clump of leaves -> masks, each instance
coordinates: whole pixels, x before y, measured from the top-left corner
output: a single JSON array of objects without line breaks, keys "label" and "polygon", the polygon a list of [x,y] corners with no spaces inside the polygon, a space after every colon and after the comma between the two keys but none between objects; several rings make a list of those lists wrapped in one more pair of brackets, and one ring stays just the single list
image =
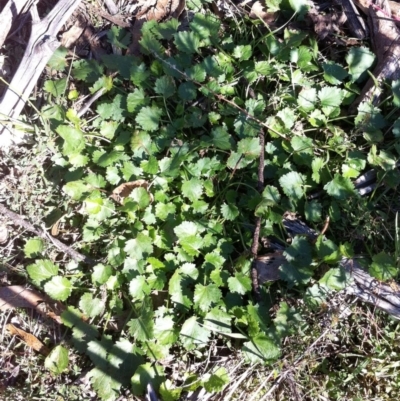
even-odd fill
[{"label": "clump of leaves", "polygon": [[[143,59],[113,55],[105,56],[102,64],[85,60],[74,61],[71,73],[76,88],[88,85],[92,93],[102,90],[103,94],[95,105],[95,119],[89,120],[79,117],[71,104],[63,100],[45,110],[59,138],[59,149],[54,152],[53,162],[66,171],[63,193],[75,207],[75,219],[82,228],[80,247],[102,262],[92,267],[77,265],[65,270],[48,260],[41,258],[27,268],[31,279],[55,299],[69,302],[70,306],[63,316],[63,322],[71,328],[76,349],[87,354],[95,365],[90,374],[93,386],[103,400],[115,399],[122,386],[130,386],[134,394],[143,394],[149,381],[168,399],[178,399],[181,390],[165,378],[164,368],[159,362],[180,349],[198,357],[213,338],[229,346],[239,346],[248,362],[269,364],[279,358],[281,340],[292,333],[301,320],[295,309],[282,301],[275,317],[270,317],[268,309],[278,296],[273,286],[264,288],[262,303],[256,304],[251,296],[250,259],[247,255],[252,241],[255,216],[262,218],[261,235],[282,237],[281,217],[287,210],[301,214],[310,225],[319,224],[328,214],[333,224],[339,222],[348,202],[358,197],[352,182],[369,165],[377,168],[396,185],[395,162],[399,149],[395,123],[391,147],[379,148],[387,122],[377,107],[362,104],[354,121],[343,116],[343,110],[354,98],[354,87],[370,64],[370,53],[351,50],[344,65],[328,62],[321,65],[316,41],[302,32],[285,28],[280,38],[249,22],[242,22],[241,29],[256,36],[234,37],[213,15],[197,13],[189,24],[189,30],[180,32],[178,20],[144,24],[141,44]],[[289,288],[296,286],[313,308],[325,301],[323,294],[343,287],[347,279],[336,266],[346,248],[320,238],[314,246],[305,238],[297,236],[285,251],[287,262],[281,267],[281,277]],[[130,316],[118,339],[100,333],[97,324],[123,315],[126,310]],[[222,368],[202,382],[207,391],[221,391],[229,379]],[[265,190],[260,194],[256,189],[258,160],[261,152],[265,153]],[[110,196],[118,185],[139,181],[147,185],[134,185],[118,202]],[[49,93],[60,100],[67,82],[63,80],[45,84]],[[382,278],[381,263],[392,265],[383,254],[374,257],[373,272]],[[24,249],[29,257],[41,252],[40,243],[30,241]],[[266,146],[261,150],[258,138],[259,130],[265,130]],[[318,267],[322,262],[332,267],[324,276]],[[307,195],[322,190],[319,198],[310,199]],[[67,97],[72,101],[78,96],[74,88]]]}]

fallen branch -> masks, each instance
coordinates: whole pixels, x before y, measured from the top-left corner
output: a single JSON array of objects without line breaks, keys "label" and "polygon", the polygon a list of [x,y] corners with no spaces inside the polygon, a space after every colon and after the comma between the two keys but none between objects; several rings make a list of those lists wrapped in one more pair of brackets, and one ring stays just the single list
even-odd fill
[{"label": "fallen branch", "polygon": [[[251,250],[253,258],[251,273],[253,291],[256,301],[259,301],[260,297],[260,292],[258,280],[257,267],[257,260],[259,241],[260,232],[261,226],[261,217],[256,217],[256,221]],[[258,171],[258,176],[257,191],[261,194],[264,188],[264,168],[265,136],[264,131],[262,128],[259,133],[260,153]]]},{"label": "fallen branch", "polygon": [[[47,63],[60,44],[56,37],[62,26],[68,19],[79,4],[81,0],[60,0],[45,18],[40,21],[35,4],[30,9],[32,20],[32,32],[21,62],[15,74],[0,103],[1,114],[7,117],[11,120],[17,120],[35,85]],[[2,146],[8,147],[12,141],[12,132],[9,125],[5,124],[0,130],[0,135]]]},{"label": "fallen branch", "polygon": [[0,35],[0,48],[2,47],[5,41],[13,23],[17,17],[19,15],[28,11],[28,10],[32,4],[32,0],[14,0],[12,1],[8,1],[5,5],[0,14],[0,24],[1,28]]},{"label": "fallen branch", "polygon": [[[382,94],[382,83],[386,80],[398,80],[400,76],[400,31],[396,24],[395,20],[391,18],[391,9],[388,0],[372,0],[366,1],[357,1],[357,5],[366,11],[370,27],[370,33],[371,39],[378,61],[373,73],[374,79],[370,78],[359,96],[350,108],[354,111],[361,102],[371,102],[375,105],[379,104]],[[380,85],[375,85],[377,81]]]},{"label": "fallen branch", "polygon": [[94,260],[76,251],[70,247],[63,243],[57,239],[51,236],[46,232],[36,227],[27,221],[21,216],[11,211],[1,204],[0,205],[0,213],[1,213],[9,218],[16,224],[20,226],[33,233],[41,238],[51,242],[58,249],[68,255],[74,260],[78,262],[83,262],[92,265],[97,264]]},{"label": "fallen branch", "polygon": [[[392,285],[379,281],[371,276],[361,267],[356,258],[343,258],[340,263],[340,267],[352,278],[351,283],[345,288],[345,292],[384,311],[394,317],[400,320],[400,288],[396,283]],[[267,281],[277,281],[280,277],[280,268],[286,260],[281,249],[272,253],[258,257],[256,266],[258,275],[258,282],[261,284]],[[299,220],[295,220],[284,218],[283,224],[290,236],[299,235],[305,235],[312,241],[318,234]]]}]

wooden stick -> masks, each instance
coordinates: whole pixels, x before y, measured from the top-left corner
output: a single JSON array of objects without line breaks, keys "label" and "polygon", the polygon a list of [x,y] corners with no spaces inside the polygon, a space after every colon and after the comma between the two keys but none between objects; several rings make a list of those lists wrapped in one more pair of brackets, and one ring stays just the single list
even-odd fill
[{"label": "wooden stick", "polygon": [[[46,17],[40,21],[35,4],[31,9],[32,21],[32,32],[22,60],[13,78],[0,103],[1,114],[13,119],[18,118],[35,85],[47,63],[60,44],[57,39],[56,36],[62,26],[68,19],[77,7],[81,0],[59,0],[54,7]],[[0,140],[5,139],[4,135],[5,131],[12,135],[9,126],[3,126],[0,130]]]},{"label": "wooden stick", "polygon": [[[258,279],[257,264],[258,249],[260,232],[261,222],[261,217],[257,217],[253,236],[253,240],[251,250],[253,258],[251,273],[253,291],[256,301],[260,301],[260,291]],[[265,136],[264,131],[262,128],[259,133],[260,153],[258,171],[258,179],[257,188],[259,193],[262,193],[264,186],[264,178],[265,140]]]},{"label": "wooden stick", "polygon": [[24,12],[28,10],[32,3],[32,0],[15,0],[11,1],[7,1],[3,9],[0,14],[0,25],[1,29],[0,34],[0,50],[4,43],[11,28],[12,24],[15,20],[17,16]]},{"label": "wooden stick", "polygon": [[96,262],[91,258],[81,254],[57,239],[51,236],[43,230],[37,228],[27,221],[21,216],[7,209],[4,205],[0,204],[0,213],[1,213],[9,218],[16,224],[35,234],[41,238],[51,242],[56,247],[61,251],[67,254],[74,260],[78,262],[83,262],[93,266]]}]

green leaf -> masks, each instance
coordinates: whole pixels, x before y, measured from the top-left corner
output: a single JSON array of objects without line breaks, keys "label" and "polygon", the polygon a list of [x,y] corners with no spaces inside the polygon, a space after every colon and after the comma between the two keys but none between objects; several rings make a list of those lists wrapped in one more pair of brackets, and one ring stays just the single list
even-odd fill
[{"label": "green leaf", "polygon": [[186,236],[183,238],[181,238],[179,242],[183,249],[188,255],[193,256],[198,256],[200,252],[199,251],[203,246],[204,245],[204,241],[202,237],[195,235],[191,235],[193,236]]},{"label": "green leaf", "polygon": [[44,243],[42,239],[40,238],[32,238],[27,241],[24,247],[24,253],[26,257],[31,258],[38,257],[43,252],[44,248]]},{"label": "green leaf", "polygon": [[61,79],[55,80],[46,80],[44,83],[43,88],[44,90],[52,95],[57,98],[62,96],[65,92],[67,85],[67,81],[66,77]]},{"label": "green leaf", "polygon": [[154,325],[153,318],[151,313],[146,313],[136,319],[131,319],[128,324],[129,329],[129,333],[135,338],[135,340],[141,341],[145,341],[150,340],[154,337],[153,331]]},{"label": "green leaf", "polygon": [[50,281],[49,281],[44,285],[44,289],[47,294],[55,300],[64,301],[69,297],[72,291],[72,284],[67,278],[59,276],[53,276]]},{"label": "green leaf", "polygon": [[233,56],[241,61],[245,60],[249,60],[252,55],[252,49],[251,45],[239,45],[235,47],[233,51]]},{"label": "green leaf", "polygon": [[291,245],[285,250],[284,255],[288,261],[294,266],[301,268],[303,267],[307,268],[311,266],[312,260],[312,255],[310,243],[305,237],[296,236],[293,240]]},{"label": "green leaf", "polygon": [[295,163],[299,165],[303,165],[310,166],[313,160],[313,153],[314,145],[312,139],[304,136],[296,136],[292,138],[290,143],[295,153],[293,155]]},{"label": "green leaf", "polygon": [[260,144],[258,138],[247,138],[240,140],[238,143],[237,151],[242,154],[247,158],[253,159],[257,157],[259,157],[261,150]]},{"label": "green leaf", "polygon": [[50,68],[58,71],[62,71],[66,68],[68,64],[66,60],[66,57],[68,53],[68,49],[64,47],[58,47],[53,54],[47,64]]},{"label": "green leaf", "polygon": [[200,45],[200,40],[198,36],[193,32],[189,32],[185,31],[187,32],[179,32],[175,34],[174,35],[174,41],[176,46],[179,51],[190,54],[197,53]]},{"label": "green leaf", "polygon": [[78,60],[73,63],[72,76],[77,79],[81,80],[87,83],[93,83],[99,79],[103,74],[104,66],[96,60]]},{"label": "green leaf", "polygon": [[184,293],[182,285],[182,276],[179,271],[180,270],[176,270],[174,274],[172,276],[169,282],[169,286],[168,290],[171,297],[172,302],[173,302],[179,305],[182,305],[186,307],[190,307],[192,305],[192,301]]},{"label": "green leaf", "polygon": [[259,61],[255,63],[255,71],[259,74],[265,76],[270,76],[274,69],[274,67],[267,61]]},{"label": "green leaf", "polygon": [[85,182],[81,180],[80,180],[69,182],[63,186],[63,191],[74,200],[81,200],[87,195],[89,191],[89,187]]},{"label": "green leaf", "polygon": [[107,358],[107,354],[112,346],[112,342],[108,336],[102,336],[101,340],[93,340],[89,342],[87,348],[86,353],[89,357],[96,367],[106,370],[108,366]]},{"label": "green leaf", "polygon": [[133,189],[131,193],[129,195],[129,199],[133,199],[137,204],[140,210],[144,210],[150,203],[150,196],[146,189],[142,187],[138,187]]},{"label": "green leaf", "polygon": [[122,339],[117,341],[116,341],[108,351],[107,359],[109,363],[109,375],[113,376],[122,386],[129,386],[131,378],[136,370],[144,361],[144,359],[141,355],[141,350],[135,345],[126,339]]},{"label": "green leaf", "polygon": [[358,113],[355,119],[355,124],[360,128],[364,130],[375,134],[375,131],[385,127],[388,123],[381,113],[380,114],[380,109],[376,107],[368,102],[362,102],[358,107]]},{"label": "green leaf", "polygon": [[152,156],[150,156],[149,160],[143,160],[140,165],[140,166],[145,173],[155,175],[159,170],[159,166],[156,157]]},{"label": "green leaf", "polygon": [[181,239],[189,236],[193,236],[198,234],[199,233],[199,229],[197,225],[193,222],[185,221],[173,229],[178,238]]},{"label": "green leaf", "polygon": [[226,220],[233,221],[238,217],[240,212],[236,205],[229,203],[228,204],[224,203],[221,207],[221,213],[222,215]]},{"label": "green leaf", "polygon": [[396,107],[400,107],[400,80],[396,80],[392,81],[392,87],[393,99],[393,103]]},{"label": "green leaf", "polygon": [[322,67],[324,71],[324,79],[329,83],[333,85],[338,85],[342,83],[344,79],[348,76],[348,72],[340,65],[333,62],[328,62],[330,63],[324,63],[323,62]]},{"label": "green leaf", "polygon": [[73,154],[69,155],[69,161],[73,167],[83,167],[87,165],[89,161],[89,157],[85,155],[79,154]]},{"label": "green leaf", "polygon": [[91,293],[86,293],[81,296],[79,303],[79,306],[83,313],[89,317],[93,318],[99,315],[104,311],[105,305],[103,301],[101,299],[97,298],[93,298],[93,294]]},{"label": "green leaf", "polygon": [[231,135],[228,132],[225,126],[221,127],[217,127],[211,130],[211,136],[212,144],[218,149],[225,150],[229,150],[233,148],[234,142]]},{"label": "green leaf", "polygon": [[102,89],[106,90],[103,93],[111,91],[113,87],[113,80],[112,76],[106,76],[104,75],[98,79],[90,89],[91,93],[93,94],[97,92]]},{"label": "green leaf", "polygon": [[149,98],[147,97],[145,92],[140,88],[135,88],[133,92],[129,93],[127,97],[127,109],[130,113],[138,111],[138,109],[142,106],[147,106],[149,102]]},{"label": "green leaf", "polygon": [[242,295],[246,294],[246,293],[251,291],[251,281],[250,277],[247,276],[242,273],[235,273],[234,277],[230,277],[228,280],[228,286],[230,291],[238,293]]},{"label": "green leaf", "polygon": [[169,380],[166,380],[165,382],[161,384],[159,391],[163,401],[177,401],[180,399],[181,393],[183,389],[179,387],[174,387],[173,383]]},{"label": "green leaf", "polygon": [[154,336],[160,344],[164,345],[173,344],[176,342],[178,336],[173,318],[170,316],[166,316],[162,317],[158,317],[155,321],[154,330]]},{"label": "green leaf", "polygon": [[361,46],[363,47],[352,47],[349,51],[346,57],[346,62],[348,63],[350,76],[352,82],[356,81],[371,67],[374,62],[375,58],[375,54],[371,52],[368,48]]},{"label": "green leaf", "polygon": [[152,132],[159,128],[160,119],[163,113],[162,109],[155,106],[151,107],[147,106],[142,108],[136,117],[135,121],[141,126],[143,130]]},{"label": "green leaf", "polygon": [[345,288],[349,285],[351,281],[351,277],[349,273],[344,270],[346,269],[340,268],[331,268],[319,281],[320,284],[332,290],[339,291]]},{"label": "green leaf", "polygon": [[203,348],[207,345],[209,336],[211,332],[205,328],[201,325],[199,323],[196,316],[192,316],[185,321],[182,326],[180,333],[180,339],[183,345],[186,350],[191,350],[197,348]]},{"label": "green leaf", "polygon": [[62,373],[68,367],[69,359],[68,350],[64,347],[58,344],[50,353],[46,358],[44,364],[45,368],[49,370],[52,374],[58,375]]},{"label": "green leaf", "polygon": [[153,387],[157,392],[161,384],[165,379],[163,369],[161,366],[150,364],[152,363],[146,363],[138,367],[131,379],[131,385],[132,391],[134,395],[140,395],[144,394],[148,384],[151,383]]},{"label": "green leaf", "polygon": [[201,198],[203,191],[203,186],[202,181],[197,178],[193,178],[188,181],[185,181],[182,185],[182,194],[186,197],[193,202],[198,199]]},{"label": "green leaf", "polygon": [[373,262],[368,270],[371,275],[379,280],[383,281],[395,279],[399,272],[396,267],[396,263],[393,257],[388,254],[384,252],[382,252],[372,257]]},{"label": "green leaf", "polygon": [[293,171],[282,176],[279,180],[281,186],[284,193],[292,200],[296,201],[302,198],[304,194],[305,190],[304,188],[305,184],[305,176],[297,172]]},{"label": "green leaf", "polygon": [[294,266],[290,263],[285,263],[279,267],[280,274],[279,275],[281,279],[286,281],[288,283],[288,287],[290,288],[295,285],[303,284],[307,284],[310,280],[313,274],[313,270],[307,267],[301,268]]},{"label": "green leaf", "polygon": [[79,129],[74,128],[67,125],[61,125],[56,128],[56,132],[64,139],[63,150],[63,154],[67,156],[80,153],[84,150],[85,146],[85,142],[83,132]]},{"label": "green leaf", "polygon": [[121,385],[116,378],[111,375],[108,371],[104,371],[98,368],[95,368],[90,371],[88,376],[91,378],[91,383],[98,396],[104,401],[112,401],[116,400],[120,392]]},{"label": "green leaf", "polygon": [[200,83],[204,81],[206,77],[206,72],[204,68],[201,64],[195,64],[190,68],[185,70],[186,75],[192,80],[196,82]]},{"label": "green leaf", "polygon": [[232,152],[230,156],[227,161],[227,166],[232,169],[237,170],[241,169],[245,167],[251,163],[254,158],[252,158],[246,159],[243,154],[236,152]]},{"label": "green leaf", "polygon": [[275,318],[274,323],[277,337],[281,339],[290,335],[298,332],[298,327],[300,326],[302,319],[298,312],[297,312],[295,308],[291,307],[285,302],[281,302]]},{"label": "green leaf", "polygon": [[103,221],[110,217],[113,213],[115,209],[115,205],[110,201],[112,200],[102,198],[99,193],[93,192],[90,197],[85,200],[85,211],[94,219],[98,221]]},{"label": "green leaf", "polygon": [[130,295],[135,299],[133,300],[142,300],[150,293],[151,289],[144,276],[139,276],[131,280],[129,287],[129,291]]},{"label": "green leaf", "polygon": [[157,203],[155,207],[155,212],[157,217],[163,221],[164,221],[169,217],[167,216],[171,216],[175,215],[176,211],[176,206],[172,203],[166,203],[168,204],[161,203]]},{"label": "green leaf", "polygon": [[306,112],[314,110],[316,106],[317,100],[317,92],[315,88],[303,88],[299,93],[297,100],[297,104]]},{"label": "green leaf", "polygon": [[323,261],[328,263],[331,262],[337,262],[339,261],[341,256],[337,246],[330,240],[324,240],[323,236],[319,236],[315,244],[315,245],[317,252],[318,257],[323,260]]},{"label": "green leaf", "polygon": [[320,171],[324,166],[325,163],[323,159],[319,157],[315,157],[312,162],[312,165],[311,165],[313,173],[312,174],[312,178],[316,183],[320,183]]},{"label": "green leaf", "polygon": [[354,186],[349,178],[345,178],[339,174],[335,174],[334,179],[326,184],[324,188],[327,192],[330,195],[334,198],[340,200],[344,200],[351,196],[355,194]]},{"label": "green leaf", "polygon": [[178,89],[178,93],[180,98],[186,101],[188,101],[196,99],[197,95],[197,89],[195,85],[191,82],[185,82],[181,83]]},{"label": "green leaf", "polygon": [[127,114],[127,110],[126,97],[118,93],[111,102],[102,102],[97,106],[96,111],[100,115],[102,119],[112,119],[115,121],[123,121]]},{"label": "green leaf", "polygon": [[230,378],[225,367],[218,367],[212,374],[208,373],[202,377],[202,383],[206,391],[210,393],[215,392],[219,392],[224,389],[226,385],[230,383]]},{"label": "green leaf", "polygon": [[117,185],[120,182],[121,178],[118,173],[119,173],[117,167],[113,166],[109,166],[108,168],[107,166],[106,178],[109,183],[113,185]]},{"label": "green leaf", "polygon": [[96,339],[89,342],[87,348],[86,353],[97,368],[102,369],[106,371],[109,369],[109,364],[107,359],[107,355],[110,351],[113,345],[113,342],[110,336],[103,335],[100,341]]},{"label": "green leaf", "polygon": [[280,355],[280,348],[269,338],[263,334],[259,334],[252,338],[251,341],[244,343],[242,350],[246,360],[253,364],[258,363],[265,363],[274,361],[278,359]]},{"label": "green leaf", "polygon": [[322,304],[326,303],[327,299],[327,295],[328,296],[330,292],[325,286],[317,284],[314,284],[314,285],[308,288],[307,289],[305,295],[304,300],[307,306],[311,308],[313,310],[318,309],[321,305]]},{"label": "green leaf", "polygon": [[222,294],[219,288],[214,284],[210,284],[206,286],[198,283],[195,287],[194,298],[194,302],[196,307],[205,312],[207,312],[210,308],[213,303],[215,304],[219,302],[222,298]]},{"label": "green leaf", "polygon": [[323,87],[318,93],[318,97],[321,103],[322,109],[325,115],[329,116],[331,114],[335,111],[335,109],[339,107],[341,103],[343,98],[341,89],[337,87]]},{"label": "green leaf", "polygon": [[151,26],[154,21],[148,21],[143,25],[142,32],[142,37],[139,42],[141,47],[141,52],[144,54],[154,54],[161,57],[165,51],[165,49],[157,39],[154,35],[151,29],[146,29],[147,26]]},{"label": "green leaf", "polygon": [[204,319],[204,324],[206,328],[212,331],[216,331],[218,333],[232,333],[231,324],[231,316],[226,312],[216,307],[209,311],[206,315]]},{"label": "green leaf", "polygon": [[124,156],[122,152],[113,150],[114,151],[108,152],[104,151],[98,151],[96,150],[93,154],[92,158],[94,163],[102,167],[107,167],[124,158]]},{"label": "green leaf", "polygon": [[293,126],[297,118],[297,117],[294,112],[291,108],[285,108],[281,110],[276,114],[280,119],[281,119],[284,124],[285,128],[288,130],[290,130]]},{"label": "green leaf", "polygon": [[126,29],[113,25],[107,32],[107,37],[110,43],[111,44],[116,47],[120,49],[126,49],[130,42],[130,34]]},{"label": "green leaf", "polygon": [[217,17],[212,14],[195,13],[193,19],[190,23],[190,29],[206,44],[210,44],[218,37],[218,33],[220,28],[221,22]]},{"label": "green leaf", "polygon": [[173,34],[177,31],[180,24],[180,23],[176,18],[172,18],[164,22],[156,24],[156,28],[158,33],[162,39],[170,40],[173,38]]},{"label": "green leaf", "polygon": [[174,95],[176,91],[176,86],[173,77],[169,76],[163,76],[159,78],[158,78],[155,83],[155,89],[154,87],[155,92],[161,95],[165,98],[168,98]]},{"label": "green leaf", "polygon": [[143,233],[139,233],[135,239],[128,240],[125,245],[124,249],[128,255],[139,260],[149,255],[153,252],[153,240],[149,237]]},{"label": "green leaf", "polygon": [[322,207],[321,203],[315,200],[306,203],[304,208],[305,216],[307,220],[313,222],[317,222],[321,221]]},{"label": "green leaf", "polygon": [[27,271],[30,277],[33,281],[39,285],[43,281],[48,279],[58,274],[58,267],[49,260],[37,260],[35,263],[27,266]]},{"label": "green leaf", "polygon": [[96,285],[101,285],[107,282],[107,281],[112,274],[113,270],[111,266],[109,266],[101,264],[98,264],[93,267],[92,280],[92,282]]},{"label": "green leaf", "polygon": [[342,173],[345,178],[357,178],[361,171],[365,170],[366,164],[365,155],[359,151],[352,151],[347,153],[346,163],[342,165]]}]

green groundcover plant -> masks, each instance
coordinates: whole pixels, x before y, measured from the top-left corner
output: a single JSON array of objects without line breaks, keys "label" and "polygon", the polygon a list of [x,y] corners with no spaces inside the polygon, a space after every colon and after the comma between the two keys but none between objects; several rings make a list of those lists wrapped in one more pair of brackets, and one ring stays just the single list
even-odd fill
[{"label": "green groundcover plant", "polygon": [[[44,87],[50,102],[41,112],[58,138],[48,144],[52,150],[53,175],[63,175],[62,192],[70,226],[80,231],[79,251],[98,261],[93,267],[82,263],[57,264],[42,256],[43,244],[38,238],[27,241],[25,255],[37,258],[27,269],[31,281],[53,298],[69,306],[62,316],[63,323],[71,329],[74,349],[88,355],[94,366],[90,373],[92,386],[103,400],[116,399],[122,387],[130,387],[133,393],[141,396],[150,381],[164,400],[178,400],[181,392],[201,386],[211,393],[221,391],[230,379],[222,365],[203,378],[187,374],[181,384],[170,379],[162,361],[181,354],[201,358],[211,340],[240,351],[248,363],[270,364],[280,358],[282,339],[296,332],[302,321],[300,313],[281,299],[275,285],[263,286],[259,304],[252,297],[250,249],[256,217],[261,217],[261,236],[286,240],[281,221],[286,210],[300,214],[308,225],[319,229],[328,215],[331,221],[330,241],[319,237],[315,244],[298,235],[284,251],[287,261],[281,268],[281,282],[316,309],[332,291],[343,288],[349,279],[338,267],[339,259],[354,252],[344,233],[343,215],[350,223],[355,204],[372,210],[371,199],[361,199],[351,182],[369,167],[377,169],[379,182],[385,182],[387,188],[395,188],[399,181],[396,165],[399,154],[400,125],[395,112],[385,114],[379,108],[363,102],[354,116],[346,114],[375,59],[373,53],[364,46],[350,48],[342,61],[327,61],[321,53],[316,40],[305,32],[284,27],[272,33],[259,21],[244,20],[223,25],[213,14],[196,12],[187,30],[180,30],[180,23],[175,18],[161,23],[149,22],[144,25],[140,43],[143,56],[106,55],[101,62],[89,60],[66,61],[67,51],[59,48],[49,65],[62,78],[46,80]],[[394,278],[398,272],[395,257],[386,251],[376,252],[373,245],[368,251],[373,261],[370,272],[380,279]],[[56,375],[68,366],[68,351],[62,346],[55,347],[44,365]],[[94,117],[78,117],[77,99],[89,88],[91,94],[104,91],[93,107]],[[109,32],[108,41],[124,52],[131,40],[127,30],[113,27]],[[257,192],[257,170],[261,151],[265,154],[264,191]],[[135,182],[125,196],[116,200],[109,196],[118,185]],[[394,96],[383,105],[386,111],[398,105],[398,83],[393,84]],[[260,148],[259,131],[265,133],[265,148]],[[276,302],[280,305],[274,316],[268,311]],[[115,320],[121,323],[117,332],[109,328]]]}]

